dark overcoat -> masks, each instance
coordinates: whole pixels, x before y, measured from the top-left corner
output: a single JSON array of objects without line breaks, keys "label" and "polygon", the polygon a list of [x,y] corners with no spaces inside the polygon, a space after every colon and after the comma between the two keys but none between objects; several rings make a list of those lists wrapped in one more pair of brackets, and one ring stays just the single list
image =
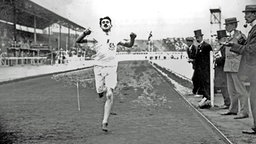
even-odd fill
[{"label": "dark overcoat", "polygon": [[233,44],[233,45],[230,50],[231,51],[242,55],[242,57],[238,73],[241,79],[244,80],[246,79],[250,81],[255,81],[256,83],[256,75],[255,77],[256,69],[256,26],[255,24],[249,32],[246,40],[244,45],[237,44]]},{"label": "dark overcoat", "polygon": [[225,46],[223,46],[220,48],[221,56],[222,57],[216,58],[215,63],[215,73],[214,86],[217,87],[227,87],[227,80],[226,73],[224,72],[225,56]]},{"label": "dark overcoat", "polygon": [[198,73],[200,75],[201,79],[205,80],[206,82],[210,82],[210,51],[212,51],[212,48],[208,43],[204,42],[202,44],[198,46],[198,49],[195,60],[195,69],[196,73]]},{"label": "dark overcoat", "polygon": [[195,65],[195,67],[193,79],[195,79],[197,82],[199,86],[200,92],[202,95],[208,99],[210,99],[210,51],[212,51],[212,48],[208,43],[204,42],[198,46],[197,52],[194,65]]},{"label": "dark overcoat", "polygon": [[[192,47],[187,48],[187,54],[189,59],[195,60],[197,52],[197,47],[194,45],[190,46]],[[195,69],[194,62],[195,64],[194,60],[192,63],[193,69]]]}]

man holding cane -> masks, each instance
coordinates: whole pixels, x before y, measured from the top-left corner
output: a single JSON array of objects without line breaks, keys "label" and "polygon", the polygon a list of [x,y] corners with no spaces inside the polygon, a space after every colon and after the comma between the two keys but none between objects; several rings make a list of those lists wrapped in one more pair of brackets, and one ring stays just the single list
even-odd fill
[{"label": "man holding cane", "polygon": [[95,63],[94,68],[96,90],[99,95],[100,98],[104,96],[104,93],[106,96],[106,100],[104,108],[104,112],[102,124],[102,130],[106,132],[108,131],[108,121],[111,110],[113,103],[113,91],[115,88],[117,84],[117,70],[118,62],[116,58],[116,55],[117,45],[119,45],[127,47],[131,47],[135,44],[134,43],[136,36],[136,34],[132,33],[130,35],[130,41],[119,41],[117,35],[114,35],[111,30],[112,26],[111,18],[107,16],[103,18],[100,18],[99,22],[101,30],[100,32],[96,33],[94,33],[94,40],[91,41],[83,38],[91,34],[91,31],[88,29],[83,32],[82,35],[80,35],[76,41],[78,43],[86,43],[91,42],[96,44],[92,48],[97,52],[94,56]]}]

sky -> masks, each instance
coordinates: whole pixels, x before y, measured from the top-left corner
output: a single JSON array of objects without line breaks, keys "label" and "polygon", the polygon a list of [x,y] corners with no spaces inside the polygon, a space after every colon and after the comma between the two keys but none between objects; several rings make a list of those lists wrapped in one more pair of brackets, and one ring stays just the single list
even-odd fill
[{"label": "sky", "polygon": [[237,28],[247,35],[250,28],[245,29],[243,26],[245,22],[243,10],[245,9],[245,5],[252,4],[256,4],[256,0],[53,0],[31,0],[36,3],[80,25],[86,28],[90,28],[92,31],[99,28],[99,18],[106,16],[110,16],[113,22],[113,28],[120,32],[120,37],[127,38],[131,32],[137,33],[137,39],[147,39],[147,38],[151,30],[153,35],[152,39],[160,39],[168,37],[181,37],[194,36],[194,30],[201,29],[205,37],[209,39],[211,34],[215,34],[219,27],[217,24],[211,25],[210,22],[210,9],[221,8],[222,25],[221,26],[224,30],[224,18],[237,17],[239,23]]}]

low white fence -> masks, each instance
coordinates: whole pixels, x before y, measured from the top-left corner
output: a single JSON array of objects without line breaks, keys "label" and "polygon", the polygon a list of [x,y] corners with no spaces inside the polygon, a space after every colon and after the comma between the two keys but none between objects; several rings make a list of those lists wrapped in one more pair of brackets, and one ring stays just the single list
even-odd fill
[{"label": "low white fence", "polygon": [[11,66],[16,65],[33,64],[42,64],[46,61],[47,57],[5,57],[0,59],[1,61],[1,65]]}]

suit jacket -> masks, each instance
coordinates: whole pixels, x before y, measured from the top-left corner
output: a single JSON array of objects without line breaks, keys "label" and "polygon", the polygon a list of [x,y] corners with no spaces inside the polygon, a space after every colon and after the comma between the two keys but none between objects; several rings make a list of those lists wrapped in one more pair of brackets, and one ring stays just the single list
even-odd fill
[{"label": "suit jacket", "polygon": [[235,52],[242,55],[242,58],[239,71],[240,75],[243,77],[243,81],[245,77],[243,76],[247,76],[249,79],[250,80],[256,80],[254,75],[256,71],[256,25],[254,25],[251,29],[248,34],[247,40],[246,40],[244,45],[238,44],[234,44],[230,50],[230,51]]},{"label": "suit jacket", "polygon": [[[195,45],[191,45],[188,49],[187,47],[187,54],[189,59],[195,60],[197,52],[197,47]],[[193,69],[195,69],[195,63],[194,65],[195,61],[193,61],[192,64]]]},{"label": "suit jacket", "polygon": [[223,69],[224,69],[225,59],[225,47],[223,46],[220,48],[221,56],[222,57],[216,58],[215,63],[215,73],[214,86],[217,87],[225,87],[227,86],[226,82],[227,83],[226,73],[225,73]]},{"label": "suit jacket", "polygon": [[195,45],[190,46],[192,47],[187,48],[187,52],[189,60],[190,59],[195,59],[197,51],[197,49]]},{"label": "suit jacket", "polygon": [[202,44],[198,46],[198,49],[195,60],[195,71],[197,71],[202,78],[203,79],[209,82],[210,81],[209,77],[210,79],[210,51],[212,51],[212,48],[208,43],[204,42]]},{"label": "suit jacket", "polygon": [[[231,47],[226,47],[226,55],[224,69],[225,72],[238,72],[239,70],[241,58],[241,55],[238,54],[230,51]],[[244,42],[246,38],[244,34],[241,33],[243,32],[236,30],[235,29],[233,36],[228,40],[238,44],[244,43]]]}]

